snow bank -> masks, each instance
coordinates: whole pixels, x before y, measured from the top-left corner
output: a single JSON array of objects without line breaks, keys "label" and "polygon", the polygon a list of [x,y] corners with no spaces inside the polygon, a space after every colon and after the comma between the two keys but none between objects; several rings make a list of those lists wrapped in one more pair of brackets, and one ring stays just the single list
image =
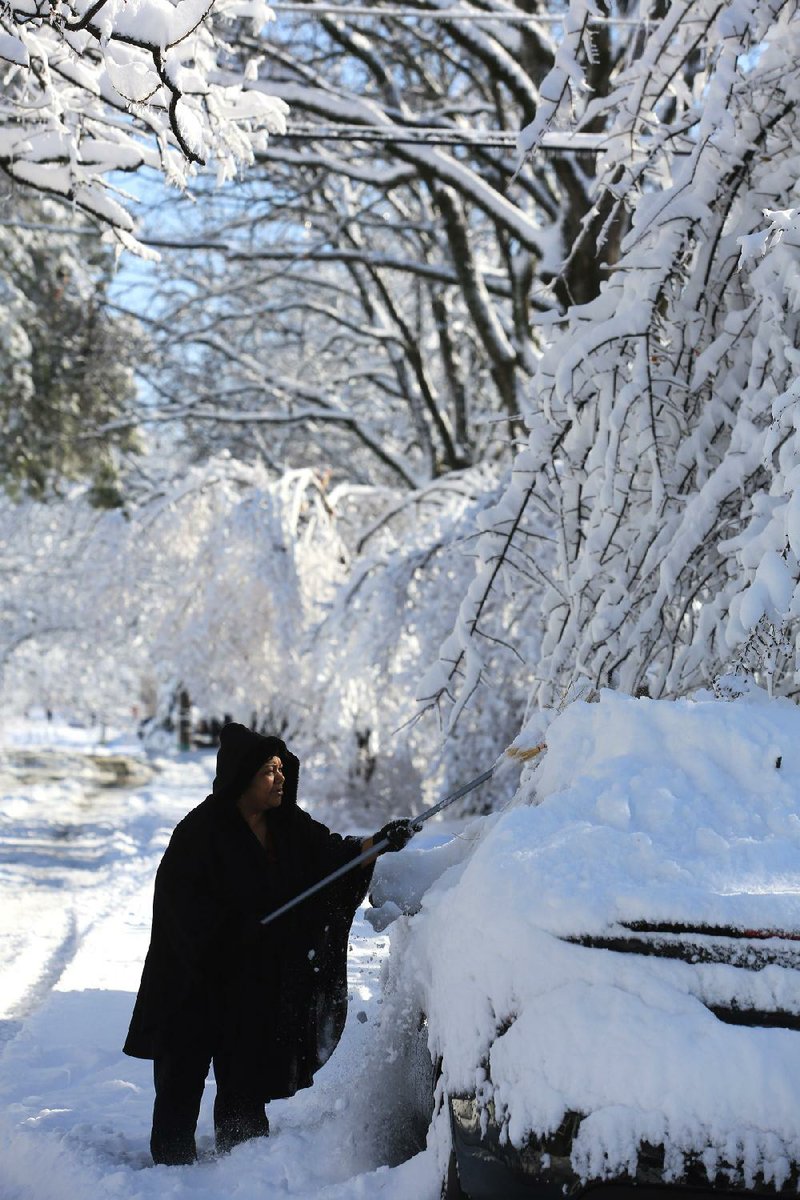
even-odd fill
[{"label": "snow bank", "polygon": [[790,703],[757,697],[734,702],[634,700],[605,691],[597,703],[574,703],[548,726],[546,754],[509,811],[489,820],[472,853],[441,875],[408,925],[404,962],[395,964],[396,976],[413,973],[429,1022],[432,1053],[443,1056],[447,1089],[489,1100],[515,1146],[531,1132],[553,1132],[568,1110],[586,1114],[573,1150],[573,1164],[583,1177],[608,1175],[635,1164],[639,1140],[665,1144],[668,1164],[678,1173],[687,1150],[700,1154],[713,1174],[718,1162],[734,1163],[749,1181],[757,1170],[780,1182],[800,1153],[800,1033],[780,1028],[745,1028],[721,1023],[702,1001],[722,1003],[747,982],[747,1003],[800,1010],[800,972],[778,966],[751,973],[720,963],[692,963],[592,949],[563,941],[563,935],[600,933],[637,919],[800,930],[800,711]]}]

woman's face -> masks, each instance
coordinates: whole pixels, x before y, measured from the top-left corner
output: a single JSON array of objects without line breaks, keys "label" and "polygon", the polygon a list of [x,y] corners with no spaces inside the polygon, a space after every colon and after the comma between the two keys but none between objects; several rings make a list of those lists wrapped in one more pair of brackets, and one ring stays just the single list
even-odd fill
[{"label": "woman's face", "polygon": [[284,779],[281,759],[275,755],[257,771],[241,799],[245,807],[254,812],[262,812],[279,807],[282,802]]}]

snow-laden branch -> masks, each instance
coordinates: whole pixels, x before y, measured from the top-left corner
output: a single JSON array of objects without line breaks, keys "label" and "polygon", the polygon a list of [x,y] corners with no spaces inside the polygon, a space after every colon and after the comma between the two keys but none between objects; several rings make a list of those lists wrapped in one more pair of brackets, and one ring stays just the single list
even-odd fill
[{"label": "snow-laden branch", "polygon": [[212,164],[220,181],[230,177],[265,147],[269,132],[283,131],[286,108],[278,99],[245,87],[252,69],[244,62],[239,72],[231,71],[226,29],[245,22],[259,31],[272,15],[263,0],[140,0],[135,5],[122,0],[72,0],[68,3],[18,0],[0,12],[0,56],[8,65],[0,92],[0,166],[16,181],[70,201],[116,231],[125,245],[134,246],[132,216],[110,178],[113,173],[149,166],[159,170],[169,182],[182,185],[198,164]]},{"label": "snow-laden branch", "polygon": [[[527,248],[539,254],[543,253],[542,231],[524,211],[503,195],[475,170],[458,159],[435,148],[398,143],[393,149],[396,157],[415,165],[421,173],[449,185],[515,236]],[[376,127],[391,132],[393,121],[382,106],[368,98],[340,95],[332,96],[330,92],[296,83],[282,82],[274,86],[274,91],[297,113],[307,112],[327,119]]]}]

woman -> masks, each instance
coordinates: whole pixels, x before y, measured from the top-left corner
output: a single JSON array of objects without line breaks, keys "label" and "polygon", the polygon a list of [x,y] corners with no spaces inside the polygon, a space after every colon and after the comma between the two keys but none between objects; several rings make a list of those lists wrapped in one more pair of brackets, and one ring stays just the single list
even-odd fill
[{"label": "woman", "polygon": [[350,925],[369,884],[374,859],[348,873],[265,927],[259,919],[384,839],[390,850],[400,850],[414,832],[410,821],[394,821],[366,840],[334,834],[297,806],[299,763],[279,738],[261,736],[234,722],[222,727],[213,792],[176,826],[156,875],[151,939],[124,1051],[131,1056],[153,1059],[155,1090],[151,1150],[155,1163],[186,1164],[196,1160],[195,1132],[206,1075],[213,1060],[217,1091],[213,1117],[219,1153],[249,1138],[269,1133],[265,1103],[305,1088],[339,1041],[346,1013],[346,952]]}]

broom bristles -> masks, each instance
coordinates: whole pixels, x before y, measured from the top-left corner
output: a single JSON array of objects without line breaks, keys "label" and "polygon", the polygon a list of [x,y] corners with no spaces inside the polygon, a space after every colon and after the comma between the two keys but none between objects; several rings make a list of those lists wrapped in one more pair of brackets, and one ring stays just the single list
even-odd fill
[{"label": "broom bristles", "polygon": [[506,754],[514,759],[525,762],[530,761],[546,749],[546,743],[543,742],[532,748],[524,749],[513,746],[509,747]]}]

